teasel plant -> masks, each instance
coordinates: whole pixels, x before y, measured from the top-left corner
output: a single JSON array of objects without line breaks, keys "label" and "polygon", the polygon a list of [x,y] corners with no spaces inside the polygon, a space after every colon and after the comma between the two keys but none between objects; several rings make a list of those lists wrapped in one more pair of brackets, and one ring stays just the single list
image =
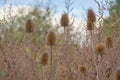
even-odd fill
[{"label": "teasel plant", "polygon": [[[28,44],[30,45],[30,50],[29,54],[30,52],[30,57],[26,54],[26,57],[29,57],[29,58],[31,62],[33,72],[32,72],[34,76],[34,79],[38,79],[37,72],[36,74],[34,62],[36,55],[36,53],[33,53],[33,48],[34,50],[33,44],[33,40],[32,35],[34,31],[34,27],[33,22],[31,18],[28,18],[26,21],[25,28],[26,36],[25,34],[25,39],[29,39],[29,40]],[[28,40],[24,40],[27,41],[28,41]],[[34,59],[33,57],[34,54]]]},{"label": "teasel plant", "polygon": [[32,33],[33,31],[33,24],[31,19],[28,19],[26,23],[26,32],[28,33]]},{"label": "teasel plant", "polygon": [[96,20],[96,16],[93,10],[90,8],[89,10],[88,8],[87,15],[87,29],[90,35],[90,45],[93,52],[93,54],[94,64],[96,69],[97,75],[96,76],[96,80],[99,80],[99,75],[98,74],[99,72],[97,60],[96,51],[94,47],[93,34],[94,36],[93,32],[94,34],[94,27],[95,27],[94,23]]},{"label": "teasel plant", "polygon": [[[86,65],[80,65],[78,68],[78,70],[81,75],[83,80],[86,80],[87,74],[87,69]],[[81,78],[79,77],[78,77],[78,80]]]},{"label": "teasel plant", "polygon": [[67,13],[63,13],[61,16],[60,23],[63,28],[64,26],[64,36],[65,34],[65,28],[69,26],[69,15]]},{"label": "teasel plant", "polygon": [[[34,28],[34,24],[33,26],[32,18],[31,20],[30,18],[26,20],[25,27],[25,33],[26,33],[24,38],[26,42],[26,39],[30,38],[29,44],[30,43],[31,44],[32,38],[32,36],[31,38]],[[33,46],[31,46],[31,47],[32,47]]]},{"label": "teasel plant", "polygon": [[45,80],[45,74],[44,71],[45,73],[44,69],[45,71],[44,67],[48,64],[48,60],[49,56],[48,58],[48,53],[44,53],[41,57],[40,60],[40,64],[42,64],[42,71],[43,73],[42,80]]},{"label": "teasel plant", "polygon": [[93,37],[94,27],[95,27],[94,23],[96,20],[96,16],[93,10],[90,8],[89,10],[88,8],[87,15],[87,29],[90,34],[90,37],[92,49],[94,49],[93,42]]},{"label": "teasel plant", "polygon": [[34,27],[32,19],[28,18],[30,19],[27,19],[25,26],[26,36],[25,38],[29,38],[30,42],[29,40],[30,47],[31,45],[31,51],[33,49],[32,42],[33,41],[32,37],[31,37],[34,30]]},{"label": "teasel plant", "polygon": [[[74,17],[72,13],[73,20],[72,19],[71,17],[70,19],[70,14],[71,14],[73,10],[72,4],[73,6],[73,1],[71,0],[65,0],[65,6],[66,10],[63,11],[65,12],[61,15],[60,22],[60,26],[64,27],[64,36],[65,34],[66,28],[72,25],[73,25],[74,21]],[[72,22],[70,22],[71,19]]]},{"label": "teasel plant", "polygon": [[[87,14],[87,30],[89,31],[90,35],[90,39],[91,43],[90,41],[92,51],[93,51],[94,64],[95,66],[97,75],[96,76],[96,80],[100,80],[99,76],[101,67],[100,63],[101,64],[102,55],[103,56],[105,52],[106,47],[105,49],[105,44],[104,44],[100,42],[95,46],[94,43],[94,33],[96,26],[95,25],[96,19],[96,15],[92,9],[90,9],[92,8],[88,9]],[[101,27],[100,25],[99,27]]]},{"label": "teasel plant", "polygon": [[[105,40],[106,46],[106,53],[109,53],[108,58],[109,58],[109,62],[108,66],[111,67],[111,72],[112,70],[112,69],[111,65],[112,67],[111,63],[113,63],[113,58],[111,53],[110,52],[112,51],[113,45],[113,40],[112,35],[110,35],[106,37],[106,42]],[[113,79],[111,74],[110,73],[109,78]]]},{"label": "teasel plant", "polygon": [[113,68],[109,67],[105,70],[105,76],[108,80],[112,80],[112,69]]},{"label": "teasel plant", "polygon": [[73,9],[72,4],[73,6],[73,1],[71,0],[66,0],[64,1],[65,5],[65,9],[61,15],[61,17],[59,21],[60,25],[60,26],[64,28],[63,31],[64,31],[63,36],[63,48],[65,54],[65,50],[64,49],[65,49],[65,45],[66,45],[68,41],[66,40],[68,36],[69,33],[66,32],[68,32],[68,28],[69,30],[73,24],[75,20],[75,17],[73,13],[72,14]]},{"label": "teasel plant", "polygon": [[96,54],[97,54],[96,65],[97,76],[97,80],[100,80],[99,76],[101,67],[101,63],[102,57],[105,53],[106,48],[104,43],[98,43],[95,48]]},{"label": "teasel plant", "polygon": [[51,31],[50,31],[47,36],[47,42],[50,47],[50,63],[52,66],[53,58],[53,47],[55,44],[56,40],[56,36],[55,32]]}]

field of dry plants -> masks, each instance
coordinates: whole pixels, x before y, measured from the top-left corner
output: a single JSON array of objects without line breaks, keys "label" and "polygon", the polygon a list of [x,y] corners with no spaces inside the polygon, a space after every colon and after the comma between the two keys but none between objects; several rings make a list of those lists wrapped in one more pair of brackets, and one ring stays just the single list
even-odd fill
[{"label": "field of dry plants", "polygon": [[[103,5],[95,0],[94,0],[98,6],[98,14],[95,13],[93,9],[89,8],[86,13],[86,19],[85,23],[79,25],[79,26],[75,32],[73,28],[73,24],[75,20],[72,18],[71,20],[70,11],[70,6],[72,5],[67,5],[67,4],[71,3],[70,0],[66,0],[66,10],[67,9],[61,16],[60,20],[56,20],[56,24],[55,28],[45,29],[43,29],[47,31],[43,32],[38,32],[39,28],[35,28],[39,25],[39,26],[43,26],[47,21],[47,19],[39,18],[42,16],[37,16],[39,20],[38,22],[34,20],[29,16],[26,17],[23,21],[22,28],[16,29],[12,29],[22,22],[14,24],[14,20],[16,19],[16,15],[13,20],[10,16],[10,21],[6,22],[5,17],[4,19],[0,21],[0,31],[1,29],[0,35],[5,36],[3,37],[0,36],[0,80],[120,80],[120,10],[119,13],[119,17],[117,14],[113,22],[109,23],[109,24],[104,22],[104,20],[103,13],[106,6]],[[32,13],[35,17],[38,13]],[[59,32],[59,29],[62,29],[62,32]],[[80,25],[84,25],[83,29]],[[108,0],[105,0],[107,5]],[[108,20],[110,19],[109,17]],[[9,29],[7,28],[10,27]],[[84,35],[82,34],[85,33]]]}]

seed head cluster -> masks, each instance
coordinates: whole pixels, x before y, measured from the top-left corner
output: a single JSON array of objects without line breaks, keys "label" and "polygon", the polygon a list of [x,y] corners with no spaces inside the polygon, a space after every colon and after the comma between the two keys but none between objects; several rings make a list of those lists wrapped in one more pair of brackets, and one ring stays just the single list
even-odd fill
[{"label": "seed head cluster", "polygon": [[92,9],[88,9],[87,16],[87,30],[94,30],[94,23],[96,20],[96,16],[93,10]]},{"label": "seed head cluster", "polygon": [[56,40],[56,36],[54,32],[52,31],[50,31],[47,36],[47,43],[51,46],[55,45]]},{"label": "seed head cluster", "polygon": [[49,54],[45,53],[41,56],[40,61],[40,62],[44,67],[48,62],[48,55]]},{"label": "seed head cluster", "polygon": [[105,74],[107,78],[110,78],[112,72],[111,71],[111,67],[110,67],[106,69]]},{"label": "seed head cluster", "polygon": [[96,45],[96,53],[100,55],[103,55],[105,51],[105,45],[102,43],[100,43]]},{"label": "seed head cluster", "polygon": [[79,72],[86,72],[87,70],[86,66],[82,65],[79,67]]},{"label": "seed head cluster", "polygon": [[26,32],[30,33],[33,32],[33,27],[32,20],[30,19],[28,19],[26,25]]},{"label": "seed head cluster", "polygon": [[61,26],[63,27],[67,27],[69,24],[69,17],[67,13],[63,13],[65,14],[62,14],[60,21]]},{"label": "seed head cluster", "polygon": [[108,36],[106,39],[106,47],[108,48],[112,48],[113,46],[113,41],[111,36]]}]

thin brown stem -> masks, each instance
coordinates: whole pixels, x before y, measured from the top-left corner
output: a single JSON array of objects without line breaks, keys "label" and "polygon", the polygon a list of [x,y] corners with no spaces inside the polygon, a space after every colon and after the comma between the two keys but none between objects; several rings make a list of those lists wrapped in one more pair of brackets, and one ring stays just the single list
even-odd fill
[{"label": "thin brown stem", "polygon": [[50,64],[52,65],[52,44],[50,47],[51,54],[50,57],[50,62],[51,60]]},{"label": "thin brown stem", "polygon": [[97,74],[96,79],[99,80],[98,71],[99,73],[98,69],[99,71],[98,66],[96,62],[96,58],[94,46],[93,37],[92,31],[90,31],[91,41],[91,47],[93,51],[93,53],[95,64],[94,62]]}]

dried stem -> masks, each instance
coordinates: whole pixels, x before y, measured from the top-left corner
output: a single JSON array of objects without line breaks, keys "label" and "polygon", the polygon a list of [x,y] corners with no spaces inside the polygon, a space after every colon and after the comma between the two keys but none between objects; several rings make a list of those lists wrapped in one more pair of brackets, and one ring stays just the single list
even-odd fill
[{"label": "dried stem", "polygon": [[50,63],[52,66],[52,55],[53,57],[52,50],[52,45],[50,45],[50,52],[51,50],[50,54],[51,52],[50,59]]}]

